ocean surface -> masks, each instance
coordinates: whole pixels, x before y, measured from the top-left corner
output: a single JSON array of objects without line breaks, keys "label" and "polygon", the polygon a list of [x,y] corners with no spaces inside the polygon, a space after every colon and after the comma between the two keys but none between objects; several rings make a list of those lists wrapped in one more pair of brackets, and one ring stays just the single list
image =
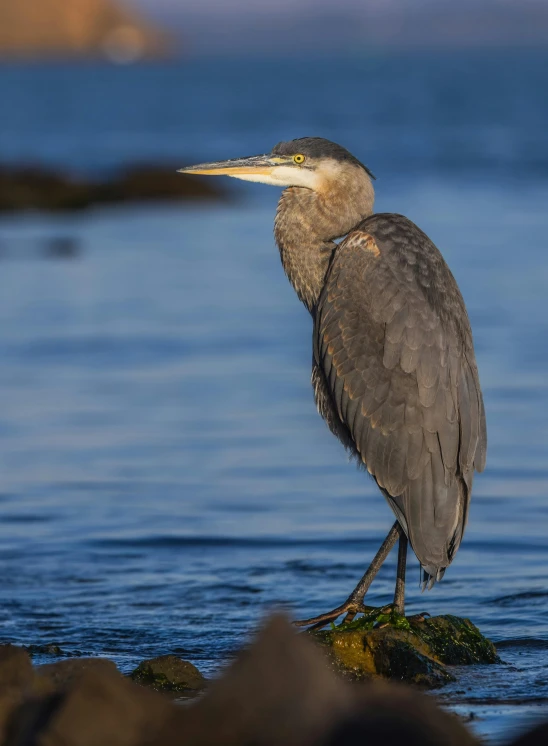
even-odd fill
[{"label": "ocean surface", "polygon": [[[351,464],[316,412],[310,385],[311,321],[284,277],[272,234],[277,189],[229,182],[233,200],[210,204],[142,204],[60,215],[23,214],[0,217],[0,639],[26,645],[59,644],[66,655],[106,655],[127,671],[145,657],[171,652],[192,660],[206,675],[214,675],[274,607],[298,618],[330,609],[347,597],[394,520],[372,480]],[[467,534],[443,582],[421,596],[418,563],[409,555],[407,611],[466,615],[497,643],[504,665],[467,669],[438,696],[496,744],[548,714],[548,300],[548,53],[487,54],[270,60],[206,60],[147,66],[0,66],[0,161],[39,162],[85,173],[106,173],[122,164],[154,161],[172,165],[265,152],[281,139],[320,134],[347,146],[376,173],[377,210],[403,213],[419,224],[442,250],[462,289],[470,313],[487,412],[489,442],[487,470],[476,478]],[[367,598],[379,606],[392,599],[396,553],[384,565]],[[48,247],[60,239],[71,242],[72,256],[53,256]]]}]

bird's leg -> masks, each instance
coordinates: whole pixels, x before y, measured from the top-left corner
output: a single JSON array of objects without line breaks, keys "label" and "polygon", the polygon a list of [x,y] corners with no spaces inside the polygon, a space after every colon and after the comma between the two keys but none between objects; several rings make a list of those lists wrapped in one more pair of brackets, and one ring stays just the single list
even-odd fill
[{"label": "bird's leg", "polygon": [[393,608],[396,613],[404,617],[405,605],[405,583],[406,565],[408,542],[407,537],[403,531],[400,532],[397,568],[397,574],[394,598]]},{"label": "bird's leg", "polygon": [[331,611],[306,620],[300,620],[293,623],[297,626],[309,626],[313,629],[319,628],[334,620],[346,612],[345,622],[351,621],[358,613],[370,610],[363,605],[363,599],[373,580],[388,555],[395,544],[404,534],[397,520],[393,525],[366,572],[350,595],[344,603]]}]

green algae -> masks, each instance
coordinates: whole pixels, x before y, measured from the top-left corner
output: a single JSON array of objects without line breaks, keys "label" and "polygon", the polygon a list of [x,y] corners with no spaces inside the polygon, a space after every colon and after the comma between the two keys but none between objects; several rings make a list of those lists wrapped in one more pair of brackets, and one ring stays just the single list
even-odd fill
[{"label": "green algae", "polygon": [[453,615],[444,615],[417,622],[411,621],[411,629],[422,641],[426,643],[438,660],[447,665],[468,665],[478,663],[500,663],[500,659],[492,642],[483,636],[478,629],[469,619],[457,617]]},{"label": "green algae", "polygon": [[388,607],[381,607],[372,609],[350,622],[341,622],[338,626],[331,622],[331,630],[340,630],[344,631],[353,630],[370,630],[382,625],[389,625],[399,629],[411,630],[410,621],[404,616],[399,614]]}]

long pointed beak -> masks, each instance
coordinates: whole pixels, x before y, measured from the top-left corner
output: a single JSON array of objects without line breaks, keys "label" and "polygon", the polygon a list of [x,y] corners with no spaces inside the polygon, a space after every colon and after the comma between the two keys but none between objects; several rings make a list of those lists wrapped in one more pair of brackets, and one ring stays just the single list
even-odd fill
[{"label": "long pointed beak", "polygon": [[271,174],[273,170],[282,160],[265,154],[243,158],[239,158],[216,162],[206,163],[186,167],[178,170],[178,173],[204,175],[224,175],[238,177],[248,175],[252,176],[257,175],[262,175],[266,176]]}]

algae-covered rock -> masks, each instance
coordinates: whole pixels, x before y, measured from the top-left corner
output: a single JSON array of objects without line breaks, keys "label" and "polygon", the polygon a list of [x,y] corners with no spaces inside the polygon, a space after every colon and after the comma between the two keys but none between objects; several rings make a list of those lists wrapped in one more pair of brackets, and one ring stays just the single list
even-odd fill
[{"label": "algae-covered rock", "polygon": [[141,662],[137,668],[131,673],[131,677],[134,681],[159,691],[182,692],[194,692],[202,690],[205,686],[206,680],[197,668],[189,662],[181,659],[174,655],[165,655]]},{"label": "algae-covered rock", "polygon": [[426,688],[436,688],[454,680],[453,676],[444,666],[478,663],[495,663],[499,661],[494,647],[469,620],[448,615],[426,619],[422,617],[406,619],[394,614],[388,615],[376,610],[348,624],[340,624],[327,631],[317,631],[309,633],[320,643],[334,667],[346,678],[356,680],[379,677],[410,683]]},{"label": "algae-covered rock", "polygon": [[461,618],[451,615],[442,615],[444,616],[433,617],[420,622],[411,621],[410,625],[413,632],[427,645],[438,660],[447,665],[468,665],[478,663],[496,663],[500,661],[493,643],[482,635],[479,630],[469,619]]}]

